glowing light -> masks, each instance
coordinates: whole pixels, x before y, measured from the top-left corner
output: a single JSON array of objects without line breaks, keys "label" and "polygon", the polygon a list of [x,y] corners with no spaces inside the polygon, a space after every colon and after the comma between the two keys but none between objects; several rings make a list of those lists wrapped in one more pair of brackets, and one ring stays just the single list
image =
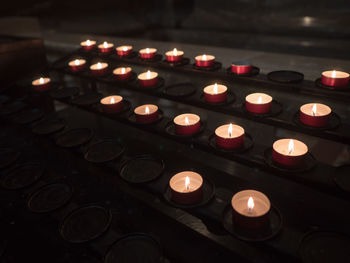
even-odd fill
[{"label": "glowing light", "polygon": [[86,45],[90,46],[91,45],[91,41],[89,39],[86,41]]},{"label": "glowing light", "polygon": [[213,89],[213,93],[216,94],[218,93],[218,87],[217,83],[215,83]]},{"label": "glowing light", "polygon": [[121,73],[124,74],[126,73],[126,70],[123,66],[121,69]]},{"label": "glowing light", "polygon": [[123,47],[123,51],[128,51],[128,47]]},{"label": "glowing light", "polygon": [[102,65],[99,61],[97,64],[97,69],[101,69],[102,67]]},{"label": "glowing light", "polygon": [[232,137],[232,131],[233,127],[231,122],[228,129],[228,136],[231,137]]},{"label": "glowing light", "polygon": [[190,179],[187,175],[185,178],[185,186],[186,190],[189,190],[190,180]]},{"label": "glowing light", "polygon": [[288,150],[288,154],[291,154],[294,150],[294,143],[292,139],[289,141]]},{"label": "glowing light", "polygon": [[148,48],[146,48],[146,53],[149,54],[150,53],[150,49]]},{"label": "glowing light", "polygon": [[177,50],[178,49],[174,48],[173,53],[174,56],[177,56]]},{"label": "glowing light", "polygon": [[44,82],[44,78],[40,77],[39,82],[41,84],[45,83]]},{"label": "glowing light", "polygon": [[248,211],[252,211],[254,207],[255,206],[254,201],[252,197],[249,197],[247,204],[248,208]]},{"label": "glowing light", "polygon": [[257,102],[259,104],[263,103],[262,102],[262,98],[263,97],[259,96]]},{"label": "glowing light", "polygon": [[331,76],[332,78],[336,78],[336,70],[333,70]]},{"label": "glowing light", "polygon": [[186,125],[190,125],[188,117],[186,115],[185,119],[185,123]]},{"label": "glowing light", "polygon": [[147,76],[147,79],[150,79],[151,77],[151,73],[149,69],[147,72],[146,78]]},{"label": "glowing light", "polygon": [[80,62],[77,58],[74,63],[76,64],[74,65],[79,65],[80,63]]},{"label": "glowing light", "polygon": [[104,48],[108,48],[108,43],[105,41],[103,44]]},{"label": "glowing light", "polygon": [[316,116],[317,111],[317,107],[315,103],[312,108],[312,115],[315,116]]},{"label": "glowing light", "polygon": [[145,114],[149,114],[150,112],[149,107],[147,105],[145,109]]},{"label": "glowing light", "polygon": [[202,55],[202,60],[207,60],[207,55],[205,54]]},{"label": "glowing light", "polygon": [[110,104],[114,104],[115,102],[115,100],[113,96],[110,100]]}]

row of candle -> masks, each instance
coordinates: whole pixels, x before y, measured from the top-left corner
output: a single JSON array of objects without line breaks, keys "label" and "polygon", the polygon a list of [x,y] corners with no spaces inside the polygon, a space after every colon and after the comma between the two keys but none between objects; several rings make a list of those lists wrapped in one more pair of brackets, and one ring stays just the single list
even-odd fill
[{"label": "row of candle", "polygon": [[[350,75],[345,72],[333,70],[334,71],[326,71],[322,72],[321,81],[323,85],[337,88],[337,87],[341,88],[347,86],[349,82]],[[247,62],[233,62],[231,65],[231,72],[237,74],[248,74],[252,72],[253,67],[251,63]],[[213,66],[215,61],[215,56],[206,54],[202,54],[195,57],[195,62],[197,67],[204,68],[208,68]],[[165,53],[166,59],[169,62],[180,62],[183,60],[184,52],[175,48],[174,49]],[[139,51],[139,55],[142,59],[149,60],[154,58],[157,54],[157,49],[153,48],[145,48],[140,50]],[[131,54],[133,50],[132,46],[124,45],[126,46],[120,46],[116,48],[116,53],[120,56],[127,56]],[[114,45],[113,43],[104,42],[104,43],[98,45],[98,48],[101,53],[109,53],[113,51]],[[86,51],[93,50],[96,46],[96,41],[87,40],[80,43],[81,47]]]}]

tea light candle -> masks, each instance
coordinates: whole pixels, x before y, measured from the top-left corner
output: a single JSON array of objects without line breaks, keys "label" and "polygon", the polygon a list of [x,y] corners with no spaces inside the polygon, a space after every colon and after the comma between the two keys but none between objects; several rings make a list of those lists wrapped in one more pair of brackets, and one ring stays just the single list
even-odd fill
[{"label": "tea light candle", "polygon": [[143,59],[151,59],[155,57],[157,52],[157,49],[153,48],[147,48],[139,50],[140,57]]},{"label": "tea light candle", "polygon": [[226,149],[233,149],[242,147],[244,143],[244,136],[245,132],[243,128],[241,126],[230,124],[226,124],[228,125],[223,125],[218,127],[215,131],[216,139],[216,143],[218,147]]},{"label": "tea light candle", "polygon": [[107,113],[114,113],[118,112],[122,109],[123,105],[123,97],[118,95],[111,95],[100,100],[100,102],[102,106],[103,111]]},{"label": "tea light candle", "polygon": [[172,51],[168,51],[165,53],[166,57],[166,60],[169,62],[178,62],[182,60],[183,58],[184,52],[176,49],[175,47]]},{"label": "tea light candle", "polygon": [[286,166],[295,167],[300,166],[304,163],[306,155],[308,152],[308,147],[302,142],[298,140],[292,139],[281,139],[276,141],[275,141],[273,145],[272,156],[273,161],[274,161],[279,164]]},{"label": "tea light candle", "polygon": [[203,196],[202,190],[203,180],[200,174],[190,171],[184,171],[174,175],[170,180],[169,184],[171,191],[171,199],[175,202],[179,204],[188,205],[198,203],[202,200],[202,194]]},{"label": "tea light candle", "polygon": [[246,106],[247,111],[248,111],[255,114],[264,114],[270,112],[271,108],[272,101],[272,97],[266,94],[262,93],[254,93],[247,96],[246,97],[245,108]]},{"label": "tea light candle", "polygon": [[200,129],[200,118],[198,115],[194,114],[186,113],[187,114],[182,114],[175,117],[173,121],[175,125],[175,132],[180,135],[189,135],[197,133]]},{"label": "tea light candle", "polygon": [[117,55],[122,56],[127,56],[131,54],[133,49],[133,47],[131,46],[120,46],[116,48],[117,54]]},{"label": "tea light candle", "polygon": [[99,62],[90,66],[90,69],[93,75],[98,76],[105,75],[107,73],[108,69],[108,64],[104,62]]},{"label": "tea light candle", "polygon": [[299,113],[300,121],[304,124],[309,126],[318,127],[322,127],[327,125],[329,121],[331,112],[331,108],[326,105],[318,103],[311,103],[303,105],[300,108],[300,115]]},{"label": "tea light candle", "polygon": [[203,54],[195,57],[196,65],[198,67],[209,67],[213,66],[215,58],[215,56]]},{"label": "tea light candle", "polygon": [[322,76],[321,81],[323,85],[334,87],[343,87],[348,85],[349,79],[349,75],[348,73],[334,70],[332,71],[326,71],[322,72]]},{"label": "tea light candle", "polygon": [[88,40],[81,42],[80,45],[84,51],[89,51],[95,48],[96,46],[96,41],[90,40],[88,38]]},{"label": "tea light candle", "polygon": [[117,79],[121,80],[125,80],[129,78],[130,78],[130,77],[132,73],[132,69],[129,67],[119,67],[113,70],[113,74]]},{"label": "tea light candle", "polygon": [[140,107],[135,108],[134,112],[136,117],[136,121],[140,123],[151,123],[157,120],[158,118],[158,107],[155,105],[149,104],[145,104],[147,105],[138,106]]},{"label": "tea light candle", "polygon": [[149,69],[148,71],[140,74],[138,76],[139,83],[140,85],[145,87],[154,86],[157,84],[158,80],[158,73],[154,72],[151,72]]},{"label": "tea light candle", "polygon": [[246,74],[250,73],[252,69],[252,65],[248,62],[242,61],[238,62],[232,62],[231,67],[231,72],[237,74]]},{"label": "tea light candle", "polygon": [[84,69],[86,64],[86,60],[82,59],[76,59],[74,60],[73,60],[68,63],[71,70],[71,71],[76,72],[80,71]]},{"label": "tea light candle", "polygon": [[98,45],[98,48],[101,53],[108,53],[112,51],[114,46],[114,44],[113,43],[109,43],[105,41],[106,42],[102,42],[104,43]]},{"label": "tea light candle", "polygon": [[254,231],[262,230],[268,228],[269,224],[269,214],[271,207],[270,201],[266,195],[258,191],[254,190],[245,190],[237,193],[233,196],[231,201],[232,209],[232,216],[233,224],[242,230],[256,230]]},{"label": "tea light candle", "polygon": [[44,91],[49,89],[50,87],[51,80],[50,78],[40,77],[40,78],[33,80],[32,83],[33,88],[38,91]]},{"label": "tea light candle", "polygon": [[203,89],[204,93],[205,101],[211,103],[218,103],[226,101],[227,97],[227,88],[225,85],[221,85],[216,83],[214,85],[210,85],[206,87]]}]

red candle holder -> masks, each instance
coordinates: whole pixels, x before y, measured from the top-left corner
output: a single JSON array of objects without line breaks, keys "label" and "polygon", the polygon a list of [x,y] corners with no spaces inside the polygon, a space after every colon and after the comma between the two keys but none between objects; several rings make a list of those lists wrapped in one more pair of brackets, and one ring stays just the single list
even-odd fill
[{"label": "red candle holder", "polygon": [[242,127],[237,125],[227,124],[228,125],[223,125],[218,127],[215,131],[216,139],[216,145],[221,148],[228,149],[234,149],[243,147],[244,143],[244,136],[245,132],[243,128]]},{"label": "red candle holder", "polygon": [[138,79],[140,86],[147,87],[155,86],[158,82],[158,73],[149,71],[142,73],[138,75]]},{"label": "red candle holder", "polygon": [[93,50],[96,46],[96,41],[91,40],[87,40],[80,43],[81,48],[85,51],[89,51]]},{"label": "red candle holder", "polygon": [[332,70],[334,71],[326,71],[322,72],[322,76],[321,80],[322,84],[326,86],[330,86],[335,88],[339,87],[340,88],[347,86],[349,82],[349,74],[345,72],[338,71]]},{"label": "red candle holder", "polygon": [[149,104],[145,104],[147,105],[138,106],[140,107],[135,108],[134,112],[136,117],[136,121],[139,123],[151,123],[156,121],[157,119],[158,121],[158,107],[155,105]]},{"label": "red candle holder", "polygon": [[86,60],[82,59],[77,59],[73,60],[69,62],[69,66],[71,70],[71,71],[76,72],[78,72],[84,70],[86,65]]},{"label": "red candle holder", "polygon": [[330,117],[331,113],[331,108],[326,105],[318,103],[310,103],[304,105],[300,107],[300,111],[299,116],[301,122],[306,125],[314,127],[322,127],[326,126],[329,122]]},{"label": "red candle holder", "polygon": [[116,48],[117,55],[120,56],[127,56],[131,54],[133,49],[133,47],[131,46],[120,46]]},{"label": "red candle holder", "polygon": [[225,85],[221,85],[216,83],[214,85],[210,85],[206,87],[203,89],[205,100],[206,102],[213,103],[218,103],[225,102],[227,98],[227,88]]},{"label": "red candle holder", "polygon": [[118,67],[120,68],[116,68],[113,72],[113,76],[114,75],[116,79],[121,80],[126,80],[130,78],[132,74],[132,69],[129,67]]},{"label": "red candle holder", "polygon": [[248,62],[233,62],[231,65],[231,72],[237,74],[247,74],[251,73],[252,69],[252,65]]},{"label": "red candle holder", "polygon": [[262,93],[254,93],[247,96],[246,97],[245,108],[246,106],[247,111],[256,114],[265,114],[269,112],[270,112],[271,108],[272,101],[272,97],[266,94]]},{"label": "red candle holder", "polygon": [[273,161],[283,166],[290,167],[299,167],[303,165],[305,161],[306,156],[308,152],[308,148],[303,142],[293,139],[281,139],[279,140],[274,142],[273,147],[272,153],[272,157]]},{"label": "red candle holder", "polygon": [[98,63],[91,65],[90,68],[91,73],[95,76],[102,76],[108,73],[108,64],[103,62],[98,62]]},{"label": "red candle holder", "polygon": [[117,95],[113,95],[104,98],[100,100],[100,103],[102,106],[103,111],[107,113],[115,113],[120,112],[123,107],[123,100],[122,96]]},{"label": "red candle holder", "polygon": [[171,200],[179,204],[185,205],[189,205],[193,204],[200,203],[203,197],[203,192],[202,188],[203,184],[203,179],[200,174],[190,171],[185,171],[176,174],[170,179],[169,184],[171,191]]},{"label": "red candle holder", "polygon": [[169,62],[180,62],[183,58],[184,52],[176,49],[175,47],[174,50],[170,51],[168,51],[165,53],[166,57],[166,60]]},{"label": "red candle holder", "polygon": [[214,63],[215,59],[215,56],[209,55],[202,54],[204,55],[195,56],[195,62],[197,67],[212,67]]},{"label": "red candle holder", "polygon": [[39,91],[45,91],[50,89],[51,85],[51,79],[49,78],[45,78],[41,77],[41,78],[36,79],[32,81],[32,85],[34,89],[34,90]]},{"label": "red candle holder", "polygon": [[141,58],[144,59],[151,59],[155,57],[157,53],[157,49],[153,48],[144,48],[146,49],[141,49],[139,52]]},{"label": "red candle holder", "polygon": [[186,113],[187,114],[182,114],[175,117],[173,121],[175,126],[175,130],[176,134],[181,135],[191,135],[197,133],[200,129],[200,119],[199,115]]},{"label": "red candle holder", "polygon": [[98,50],[99,48],[100,53],[108,53],[112,52],[114,45],[113,43],[109,43],[105,41],[103,44],[98,45]]}]

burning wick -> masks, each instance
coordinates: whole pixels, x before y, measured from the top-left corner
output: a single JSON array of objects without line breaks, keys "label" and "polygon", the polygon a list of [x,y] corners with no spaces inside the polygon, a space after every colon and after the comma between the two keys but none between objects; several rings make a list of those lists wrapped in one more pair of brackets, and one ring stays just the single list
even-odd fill
[{"label": "burning wick", "polygon": [[202,56],[202,60],[207,60],[207,58],[206,54],[203,54]]},{"label": "burning wick", "polygon": [[78,59],[76,59],[74,63],[76,64],[74,65],[79,65],[80,63]]},{"label": "burning wick", "polygon": [[188,190],[189,190],[190,186],[189,188],[190,183],[190,179],[187,175],[185,178],[185,189]]},{"label": "burning wick", "polygon": [[151,77],[151,73],[149,69],[147,72],[147,79],[150,79]]},{"label": "burning wick", "polygon": [[103,44],[104,48],[108,48],[108,43],[105,41]]},{"label": "burning wick", "polygon": [[39,82],[41,84],[45,83],[44,82],[44,78],[40,77]]},{"label": "burning wick", "polygon": [[178,49],[174,48],[173,53],[174,56],[177,56],[177,50]]},{"label": "burning wick", "polygon": [[315,116],[316,116],[317,111],[317,107],[315,103],[312,108],[312,115]]},{"label": "burning wick", "polygon": [[288,149],[288,153],[289,155],[293,152],[294,148],[294,143],[292,139],[289,141]]},{"label": "burning wick", "polygon": [[127,51],[129,49],[127,47],[123,47],[123,51]]},{"label": "burning wick", "polygon": [[150,112],[149,108],[150,107],[146,106],[145,111],[146,114],[149,114]]},{"label": "burning wick", "polygon": [[218,88],[217,83],[215,83],[213,89],[214,94],[217,94],[218,92]]},{"label": "burning wick", "polygon": [[121,69],[121,73],[124,74],[125,74],[126,70],[123,66]]},{"label": "burning wick", "polygon": [[333,70],[332,73],[331,77],[334,78],[336,78],[336,70]]},{"label": "burning wick", "polygon": [[91,44],[90,40],[88,39],[86,42],[86,43],[89,47]]},{"label": "burning wick", "polygon": [[262,98],[263,97],[259,96],[257,102],[259,104],[263,103],[262,102]]},{"label": "burning wick", "polygon": [[231,137],[232,137],[232,123],[230,123],[228,130],[228,136]]},{"label": "burning wick", "polygon": [[115,103],[115,99],[112,97],[110,100],[110,104],[114,104]]},{"label": "burning wick", "polygon": [[150,49],[148,48],[146,48],[146,53],[150,53]]},{"label": "burning wick", "polygon": [[251,212],[252,212],[252,211],[254,207],[255,206],[254,201],[252,197],[249,197],[247,205],[248,207],[248,211]]},{"label": "burning wick", "polygon": [[185,123],[186,125],[190,125],[188,117],[186,115],[185,119]]},{"label": "burning wick", "polygon": [[102,68],[102,66],[100,62],[97,63],[97,68],[100,69]]}]

